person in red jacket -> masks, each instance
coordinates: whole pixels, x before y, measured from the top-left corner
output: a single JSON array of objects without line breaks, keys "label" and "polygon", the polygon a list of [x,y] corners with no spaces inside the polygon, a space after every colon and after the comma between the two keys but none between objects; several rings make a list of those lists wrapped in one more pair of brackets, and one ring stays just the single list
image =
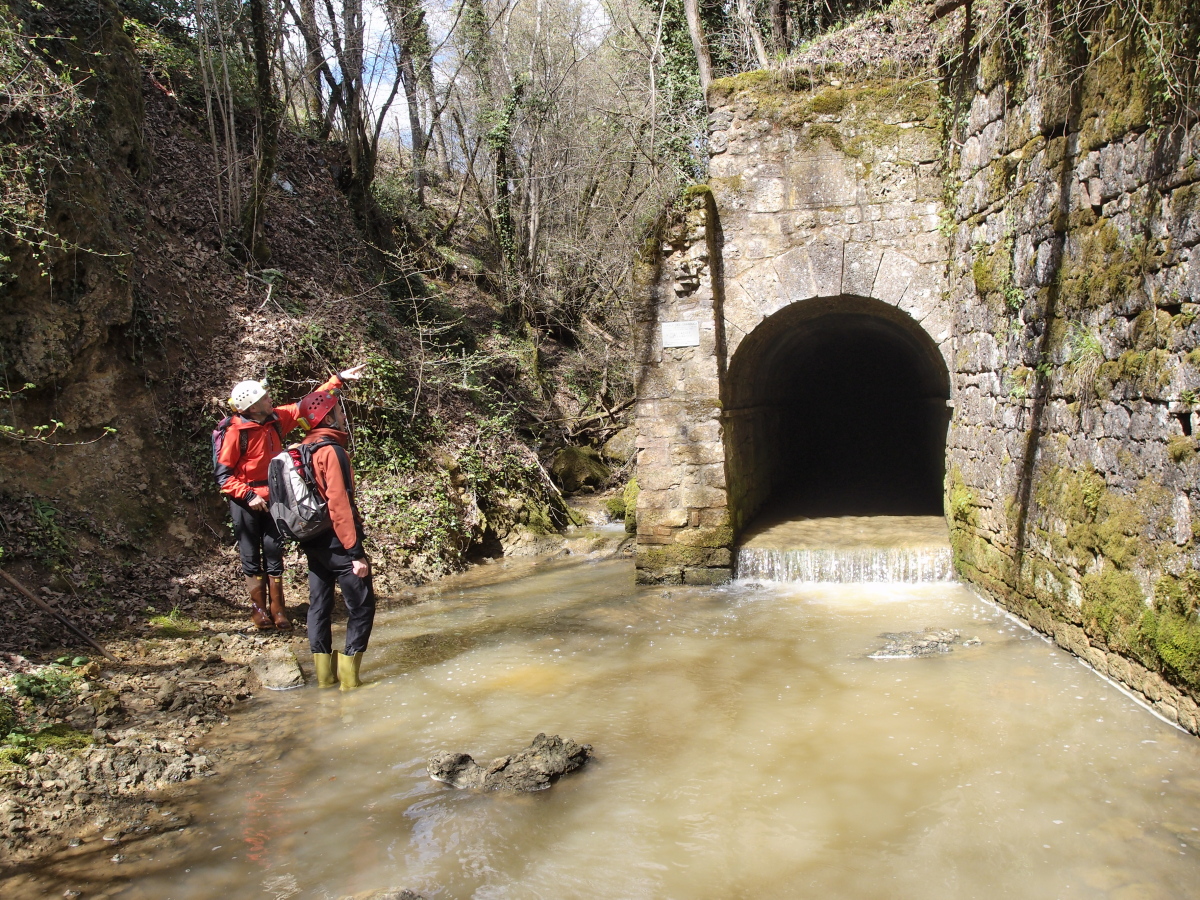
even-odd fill
[{"label": "person in red jacket", "polygon": [[[299,404],[302,423],[312,426],[303,443],[311,446],[312,477],[327,506],[332,526],[328,531],[300,545],[306,554],[309,567],[309,606],[307,626],[319,687],[330,687],[337,682],[344,691],[361,686],[360,667],[372,630],[376,604],[369,561],[363,547],[364,534],[362,520],[356,505],[354,477],[346,450],[348,430],[345,414],[334,391],[319,390],[304,397]],[[333,653],[331,622],[335,582],[340,586],[347,613],[344,653],[339,656]]]},{"label": "person in red jacket", "polygon": [[[274,521],[268,513],[267,471],[270,459],[282,450],[284,437],[296,427],[300,416],[298,403],[274,407],[263,382],[245,380],[234,386],[229,401],[234,410],[213,450],[214,473],[221,493],[228,497],[235,536],[252,608],[252,623],[261,630],[277,629],[290,630],[293,626],[287,615],[283,587],[283,544]],[[365,366],[359,365],[332,377],[319,390],[337,390],[345,381],[359,379]]]}]

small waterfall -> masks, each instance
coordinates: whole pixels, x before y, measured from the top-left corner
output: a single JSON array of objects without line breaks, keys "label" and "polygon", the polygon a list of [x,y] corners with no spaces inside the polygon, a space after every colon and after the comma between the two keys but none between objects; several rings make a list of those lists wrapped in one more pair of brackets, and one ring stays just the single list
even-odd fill
[{"label": "small waterfall", "polygon": [[956,581],[950,547],[934,547],[905,548],[803,549],[768,549],[756,547],[742,547],[736,553],[736,575],[742,579],[759,579],[786,582],[863,583],[931,583]]}]

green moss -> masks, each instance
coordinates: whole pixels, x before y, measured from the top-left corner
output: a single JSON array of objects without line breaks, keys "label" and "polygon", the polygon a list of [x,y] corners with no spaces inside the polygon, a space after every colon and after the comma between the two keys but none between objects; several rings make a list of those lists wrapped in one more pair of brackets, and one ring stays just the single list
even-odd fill
[{"label": "green moss", "polygon": [[1196,453],[1196,441],[1191,437],[1180,435],[1176,435],[1169,438],[1167,444],[1167,454],[1175,463],[1186,463],[1192,460]]},{"label": "green moss", "polygon": [[809,108],[815,115],[835,116],[841,114],[852,97],[851,92],[835,88],[829,88],[814,95],[809,102]]},{"label": "green moss", "polygon": [[709,87],[709,98],[712,105],[717,106],[740,93],[754,93],[771,92],[784,88],[775,72],[766,70],[755,70],[714,80]]},{"label": "green moss", "polygon": [[656,569],[666,569],[684,567],[725,567],[731,565],[731,554],[728,549],[720,548],[694,547],[677,544],[659,546],[639,547],[636,556],[637,566],[641,568]]},{"label": "green moss", "polygon": [[970,489],[966,486],[960,470],[955,466],[950,475],[947,496],[947,512],[951,520],[966,526],[975,526],[977,517],[977,508],[974,496]]},{"label": "green moss", "polygon": [[176,607],[169,614],[152,616],[148,621],[155,630],[156,636],[170,638],[187,636],[199,630],[199,626]]},{"label": "green moss", "polygon": [[1156,582],[1152,607],[1142,610],[1136,641],[1128,640],[1143,661],[1155,668],[1163,670],[1174,679],[1194,688],[1200,687],[1200,623],[1196,615],[1200,602],[1200,574],[1189,572],[1181,576],[1165,576]]},{"label": "green moss", "polygon": [[1055,527],[1043,530],[1058,558],[1074,559],[1081,567],[1091,557],[1103,557],[1119,570],[1127,570],[1141,560],[1148,548],[1145,538],[1147,520],[1146,513],[1164,505],[1164,488],[1146,482],[1134,497],[1109,490],[1102,476],[1089,465],[1081,469],[1048,468],[1039,479],[1035,489],[1035,500],[1040,510],[1054,520],[1065,524],[1065,535]]},{"label": "green moss", "polygon": [[[517,520],[527,529],[534,534],[545,535],[557,533],[552,514],[548,505],[527,497]],[[582,524],[582,522],[572,520],[572,524]]]},{"label": "green moss", "polygon": [[977,292],[982,296],[1001,291],[1009,279],[1009,271],[1011,267],[1011,260],[1003,250],[998,250],[994,253],[986,254],[981,249],[977,254],[972,265],[972,274]]},{"label": "green moss", "polygon": [[1018,158],[1014,155],[1006,155],[992,162],[989,167],[988,186],[988,196],[989,202],[994,202],[1007,195],[1014,185],[1018,170]]},{"label": "green moss", "polygon": [[690,528],[680,532],[677,537],[677,541],[681,544],[696,547],[719,548],[726,548],[732,545],[734,537],[732,527],[727,525],[713,526]]},{"label": "green moss", "polygon": [[717,188],[728,193],[738,193],[743,189],[745,181],[741,172],[737,172],[727,177],[720,177],[710,176],[710,183]]},{"label": "green moss", "polygon": [[1100,365],[1097,371],[1096,389],[1099,396],[1106,398],[1110,396],[1118,383],[1129,383],[1146,396],[1154,396],[1170,383],[1168,365],[1171,355],[1161,348],[1147,351],[1135,350],[1124,351],[1116,360],[1108,361]]},{"label": "green moss", "polygon": [[1166,348],[1175,329],[1170,314],[1162,310],[1154,309],[1146,309],[1135,318],[1132,327],[1132,335],[1136,348],[1140,350],[1146,350]]},{"label": "green moss", "polygon": [[845,121],[868,121],[879,118],[880,113],[889,113],[888,118],[919,122],[932,121],[937,108],[938,96],[937,85],[924,78],[904,79],[881,78],[869,84],[853,88],[839,88],[823,85],[814,87],[809,78],[792,80],[763,72],[754,72],[715,81],[709,90],[713,106],[719,106],[737,99],[748,100],[756,104],[756,115],[795,128],[814,122],[818,117],[839,116]]},{"label": "green moss", "polygon": [[24,764],[30,753],[51,751],[66,752],[85,748],[93,744],[94,740],[90,734],[73,729],[62,723],[45,728],[31,735],[13,731],[7,735],[4,745],[0,747],[0,773]]},{"label": "green moss", "polygon": [[1047,142],[1045,150],[1044,164],[1046,168],[1052,170],[1058,168],[1063,162],[1066,157],[1069,147],[1069,143],[1066,136],[1053,138]]},{"label": "green moss", "polygon": [[605,510],[611,519],[623,521],[626,514],[626,508],[625,503],[622,497],[610,497],[605,502]]},{"label": "green moss", "polygon": [[73,729],[64,724],[57,724],[45,728],[33,735],[33,749],[40,751],[52,750],[65,751],[80,749],[93,745],[94,740],[90,734]]},{"label": "green moss", "polygon": [[1078,249],[1064,264],[1060,273],[1060,301],[1065,311],[1095,308],[1124,299],[1140,287],[1140,282],[1147,263],[1143,242],[1139,237],[1133,246],[1124,246],[1114,225],[1106,219],[1100,219],[1095,225],[1088,228],[1077,229],[1073,237]]},{"label": "green moss", "polygon": [[17,718],[15,710],[8,698],[0,697],[0,739],[2,739],[10,733],[17,723]]},{"label": "green moss", "polygon": [[1188,364],[1196,368],[1200,368],[1200,348],[1196,348],[1187,353],[1184,358]]},{"label": "green moss", "polygon": [[630,533],[636,533],[637,511],[637,504],[640,488],[636,478],[631,478],[623,490],[622,498],[626,511],[625,517],[626,531]]},{"label": "green moss", "polygon": [[1091,636],[1101,638],[1109,648],[1125,653],[1135,653],[1142,648],[1141,631],[1142,618],[1146,608],[1142,590],[1136,579],[1131,573],[1105,567],[1103,571],[1086,574],[1082,582],[1083,601],[1082,610],[1085,627]]},{"label": "green moss", "polygon": [[979,76],[982,83],[982,88],[985,92],[989,92],[1007,78],[1009,74],[1009,65],[1001,43],[997,41],[989,44],[980,56],[979,63]]},{"label": "green moss", "polygon": [[842,136],[836,127],[829,124],[820,123],[809,125],[802,130],[802,143],[806,149],[816,143],[823,140],[838,151],[844,151],[845,147]]},{"label": "green moss", "polygon": [[712,197],[712,188],[707,184],[690,184],[682,189],[680,193],[680,199],[685,208],[697,208],[706,204],[708,200]]},{"label": "green moss", "polygon": [[601,461],[598,451],[591,447],[568,446],[559,451],[552,462],[550,471],[566,492],[575,492],[585,487],[596,487],[610,477],[612,471]]}]

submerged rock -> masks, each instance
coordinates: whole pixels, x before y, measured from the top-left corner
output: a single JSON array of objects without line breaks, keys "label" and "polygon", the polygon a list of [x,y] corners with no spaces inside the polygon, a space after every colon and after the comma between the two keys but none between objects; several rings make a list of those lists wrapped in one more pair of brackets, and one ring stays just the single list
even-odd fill
[{"label": "submerged rock", "polygon": [[959,639],[959,631],[949,629],[928,629],[922,632],[884,633],[880,636],[886,640],[884,647],[869,655],[874,659],[916,658],[951,652],[952,646]]},{"label": "submerged rock", "polygon": [[592,745],[580,745],[571,740],[563,741],[557,734],[547,737],[544,733],[537,735],[530,746],[512,755],[495,759],[485,767],[478,765],[469,754],[444,752],[436,754],[426,762],[430,778],[457,788],[487,791],[528,792],[547,789],[560,777],[581,768],[592,754]]}]

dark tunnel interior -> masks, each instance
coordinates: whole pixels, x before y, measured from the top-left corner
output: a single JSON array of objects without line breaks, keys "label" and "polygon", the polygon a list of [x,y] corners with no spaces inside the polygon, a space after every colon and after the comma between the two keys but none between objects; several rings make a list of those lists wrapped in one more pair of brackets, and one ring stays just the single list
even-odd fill
[{"label": "dark tunnel interior", "polygon": [[841,298],[832,302],[808,301],[766,319],[739,347],[729,369],[728,429],[732,501],[740,508],[742,524],[755,516],[941,515],[949,388],[946,367],[932,339],[905,314],[876,301]]}]

